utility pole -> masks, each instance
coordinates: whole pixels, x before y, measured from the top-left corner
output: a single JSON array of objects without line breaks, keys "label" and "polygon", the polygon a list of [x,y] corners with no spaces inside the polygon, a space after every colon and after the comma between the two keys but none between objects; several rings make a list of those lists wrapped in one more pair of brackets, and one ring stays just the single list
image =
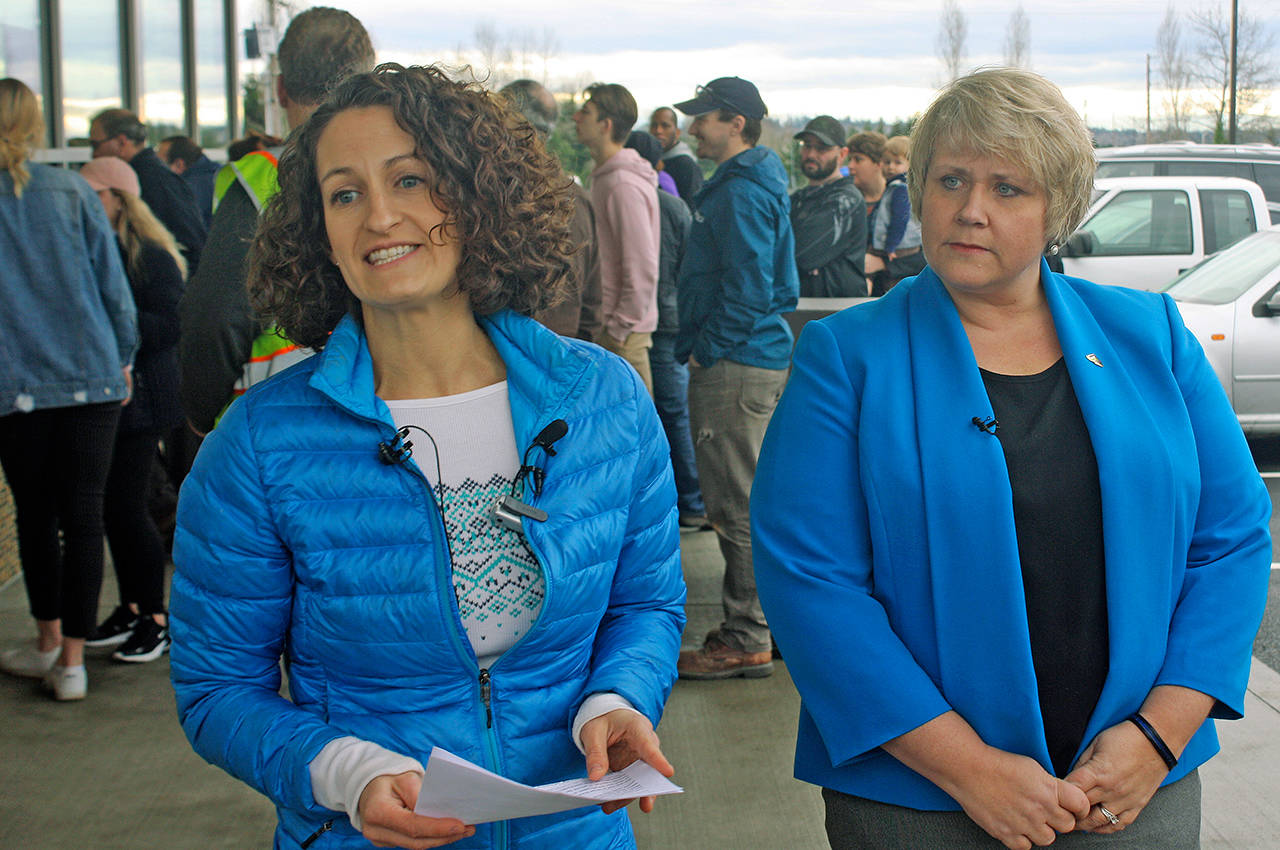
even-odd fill
[{"label": "utility pole", "polygon": [[1228,143],[1235,145],[1237,141],[1237,57],[1238,0],[1232,0],[1231,9],[1230,52],[1230,93]]},{"label": "utility pole", "polygon": [[1146,54],[1146,122],[1145,143],[1150,145],[1151,139],[1151,78],[1150,53]]}]

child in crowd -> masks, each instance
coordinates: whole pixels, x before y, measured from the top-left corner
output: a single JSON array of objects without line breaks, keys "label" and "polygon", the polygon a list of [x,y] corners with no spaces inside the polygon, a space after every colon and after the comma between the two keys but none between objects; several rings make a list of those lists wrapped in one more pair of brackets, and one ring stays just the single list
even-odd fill
[{"label": "child in crowd", "polygon": [[875,296],[882,295],[904,278],[917,274],[923,269],[925,262],[921,249],[920,224],[911,211],[906,179],[906,171],[909,163],[910,143],[907,136],[895,136],[886,141],[880,161],[880,167],[886,181],[884,193],[874,212],[871,223],[871,243],[868,253],[879,260],[878,264],[867,263],[867,271],[871,280],[871,293]]},{"label": "child in crowd", "polygon": [[909,163],[910,142],[909,137],[900,135],[887,139],[880,163],[882,172],[887,184],[896,178],[904,182]]}]

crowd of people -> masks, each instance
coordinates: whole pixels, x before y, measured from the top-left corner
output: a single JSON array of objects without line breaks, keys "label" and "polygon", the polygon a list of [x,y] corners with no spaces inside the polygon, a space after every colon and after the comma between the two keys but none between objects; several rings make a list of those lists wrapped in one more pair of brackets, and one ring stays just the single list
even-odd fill
[{"label": "crowd of people", "polygon": [[[595,167],[583,189],[545,148],[561,110],[545,86],[523,79],[494,92],[431,67],[376,66],[369,34],[350,13],[321,6],[295,16],[280,43],[278,96],[293,132],[285,141],[257,137],[221,168],[185,136],[147,145],[147,127],[130,111],[110,108],[91,120],[92,160],[77,172],[29,162],[43,127],[36,98],[22,82],[0,79],[0,333],[8,360],[0,390],[0,460],[16,501],[21,563],[37,638],[0,656],[3,671],[42,680],[58,701],[86,698],[85,648],[111,647],[118,662],[170,659],[179,718],[196,751],[276,802],[278,847],[634,847],[624,799],[568,812],[479,825],[415,814],[426,759],[436,746],[528,785],[603,775],[640,759],[672,776],[655,731],[675,679],[767,678],[783,656],[802,699],[795,775],[822,787],[833,848],[1101,846],[1122,830],[1141,846],[1198,847],[1199,766],[1217,750],[1213,720],[1239,717],[1270,570],[1269,499],[1215,375],[1168,298],[1062,277],[1043,261],[1076,227],[1087,206],[1095,166],[1088,130],[1051,82],[1023,70],[980,70],[945,87],[908,138],[847,130],[825,114],[795,134],[805,186],[791,193],[781,157],[759,142],[768,107],[752,81],[721,76],[641,121],[635,97],[618,83],[588,86],[571,120]],[[681,650],[685,594],[679,556],[680,531],[714,530],[724,562],[721,624]],[[149,510],[158,459],[181,489],[166,606],[167,545]],[[808,325],[797,342],[786,316],[806,297],[882,297]],[[97,623],[106,536],[119,586],[119,607]]]}]

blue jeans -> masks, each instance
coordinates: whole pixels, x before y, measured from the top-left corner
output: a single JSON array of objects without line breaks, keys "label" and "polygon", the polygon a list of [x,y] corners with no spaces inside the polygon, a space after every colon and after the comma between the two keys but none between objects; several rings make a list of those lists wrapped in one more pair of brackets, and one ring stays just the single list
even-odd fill
[{"label": "blue jeans", "polygon": [[675,335],[654,331],[649,355],[654,401],[668,439],[678,497],[679,513],[684,516],[705,514],[690,426],[688,402],[688,367],[674,359]]}]

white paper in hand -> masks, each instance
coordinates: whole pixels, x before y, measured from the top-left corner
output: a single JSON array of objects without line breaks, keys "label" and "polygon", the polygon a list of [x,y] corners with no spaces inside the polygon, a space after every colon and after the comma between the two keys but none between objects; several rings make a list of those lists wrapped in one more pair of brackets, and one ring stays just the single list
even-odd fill
[{"label": "white paper in hand", "polygon": [[582,778],[533,787],[506,779],[437,747],[432,749],[423,779],[415,811],[418,815],[456,818],[469,825],[557,812],[627,798],[682,793],[683,789],[671,782],[646,763],[638,760],[622,771],[610,773],[595,782]]}]

